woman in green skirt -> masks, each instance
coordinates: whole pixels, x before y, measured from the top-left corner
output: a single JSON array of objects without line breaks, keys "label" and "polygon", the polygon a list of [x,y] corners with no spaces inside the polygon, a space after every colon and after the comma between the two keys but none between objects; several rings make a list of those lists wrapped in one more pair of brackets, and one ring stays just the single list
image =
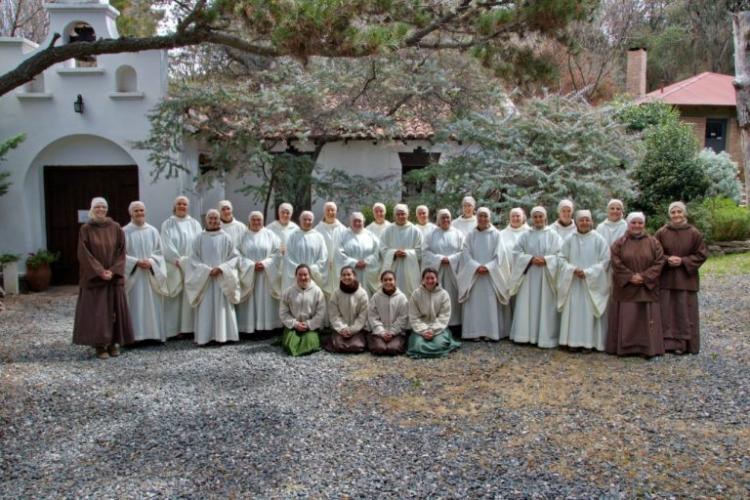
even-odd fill
[{"label": "woman in green skirt", "polygon": [[438,275],[436,269],[427,268],[422,271],[422,285],[414,291],[409,301],[409,322],[413,331],[409,337],[407,355],[414,358],[430,358],[441,357],[460,347],[460,342],[454,340],[450,331],[447,326],[451,315],[451,303],[449,294],[438,283]]},{"label": "woman in green skirt", "polygon": [[295,283],[283,292],[279,310],[280,318],[284,326],[284,332],[282,338],[282,346],[286,352],[293,356],[299,356],[312,353],[320,350],[320,339],[318,331],[322,326],[326,313],[325,297],[321,289],[312,281],[309,266],[300,263],[295,270]]}]

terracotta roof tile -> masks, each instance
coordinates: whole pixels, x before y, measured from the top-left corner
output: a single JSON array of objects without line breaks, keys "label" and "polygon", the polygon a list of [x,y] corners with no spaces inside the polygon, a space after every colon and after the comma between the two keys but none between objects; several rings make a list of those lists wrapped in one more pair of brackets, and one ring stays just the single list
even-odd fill
[{"label": "terracotta roof tile", "polygon": [[689,78],[672,84],[661,89],[655,90],[636,100],[637,103],[652,102],[658,101],[680,106],[721,106],[736,107],[736,93],[733,84],[734,76],[708,72],[705,72]]}]

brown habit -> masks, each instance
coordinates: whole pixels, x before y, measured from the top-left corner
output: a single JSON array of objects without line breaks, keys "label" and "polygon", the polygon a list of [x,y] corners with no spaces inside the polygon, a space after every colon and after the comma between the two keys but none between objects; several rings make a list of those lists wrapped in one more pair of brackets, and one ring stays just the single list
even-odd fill
[{"label": "brown habit", "polygon": [[691,225],[676,226],[668,224],[658,230],[655,236],[662,246],[666,256],[677,256],[682,258],[681,264],[675,268],[666,263],[661,273],[660,288],[660,300],[665,351],[699,353],[700,344],[699,308],[697,294],[699,287],[699,267],[707,260],[708,253],[701,233]]},{"label": "brown habit", "polygon": [[[656,239],[644,233],[638,236],[628,233],[614,242],[611,248],[611,262],[613,274],[612,300],[609,312],[609,331],[605,350],[610,354],[623,355],[637,354],[645,356],[656,356],[664,353],[659,298],[659,283],[661,271],[665,261],[662,247]],[[645,282],[641,285],[634,285],[629,281],[634,274],[640,274]]]},{"label": "brown habit", "polygon": [[[134,337],[124,289],[124,279],[126,255],[125,248],[125,236],[120,226],[109,218],[102,222],[89,221],[80,228],[77,255],[80,267],[79,280],[79,295],[76,308],[73,337],[73,344],[95,346],[104,346],[112,344],[128,345],[134,341]],[[111,271],[114,276],[110,281],[103,280],[99,274],[105,270]]]},{"label": "brown habit", "polygon": [[362,331],[356,333],[349,338],[345,338],[334,330],[323,343],[323,347],[326,351],[336,353],[361,353],[365,351],[367,345],[365,336],[366,332]]}]

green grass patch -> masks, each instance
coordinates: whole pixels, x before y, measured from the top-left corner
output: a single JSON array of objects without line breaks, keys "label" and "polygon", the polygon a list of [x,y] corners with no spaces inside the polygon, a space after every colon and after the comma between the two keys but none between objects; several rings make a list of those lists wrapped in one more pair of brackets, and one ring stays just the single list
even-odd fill
[{"label": "green grass patch", "polygon": [[701,267],[700,272],[702,277],[710,276],[714,277],[732,275],[750,274],[750,253],[738,254],[710,257],[705,264]]}]

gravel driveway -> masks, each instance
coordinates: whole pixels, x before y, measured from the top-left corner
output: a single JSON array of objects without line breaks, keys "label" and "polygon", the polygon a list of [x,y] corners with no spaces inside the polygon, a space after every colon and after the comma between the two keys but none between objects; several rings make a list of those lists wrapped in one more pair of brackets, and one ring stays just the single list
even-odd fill
[{"label": "gravel driveway", "polygon": [[700,356],[669,356],[651,361],[514,346],[506,340],[496,344],[467,343],[447,360],[378,359],[367,354],[350,358],[322,353],[299,359],[288,358],[271,341],[245,342],[220,347],[196,348],[189,340],[125,350],[121,358],[95,361],[88,350],[70,344],[75,295],[73,287],[9,300],[0,324],[0,498],[57,497],[245,497],[266,498],[349,497],[589,497],[750,496],[750,275],[705,279],[701,297],[704,343]]}]

